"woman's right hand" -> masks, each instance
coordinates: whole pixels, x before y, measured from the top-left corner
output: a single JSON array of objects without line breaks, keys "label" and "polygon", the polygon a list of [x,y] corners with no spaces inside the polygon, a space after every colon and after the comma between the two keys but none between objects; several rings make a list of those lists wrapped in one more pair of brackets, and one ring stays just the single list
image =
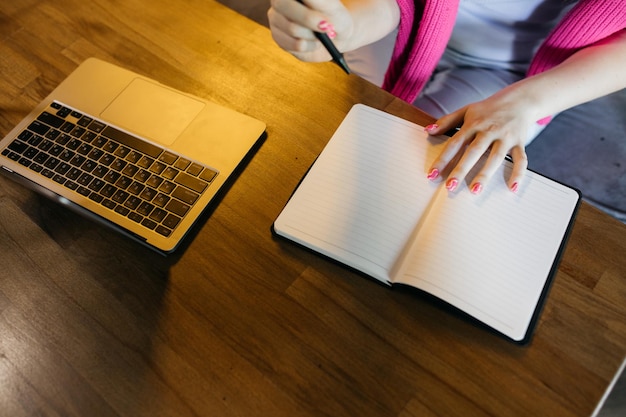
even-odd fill
[{"label": "woman's right hand", "polygon": [[354,25],[351,15],[340,0],[305,0],[301,3],[295,0],[271,0],[271,6],[268,12],[268,18],[273,39],[282,48],[303,61],[312,62],[322,62],[331,60],[330,55],[314,35],[314,31],[327,33],[340,50],[343,41],[350,39]]}]

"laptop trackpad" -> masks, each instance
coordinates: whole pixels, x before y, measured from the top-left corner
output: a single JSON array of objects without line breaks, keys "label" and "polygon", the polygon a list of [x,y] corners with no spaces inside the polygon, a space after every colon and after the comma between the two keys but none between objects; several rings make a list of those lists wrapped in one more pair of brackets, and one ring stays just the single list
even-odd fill
[{"label": "laptop trackpad", "polygon": [[101,114],[102,118],[112,123],[146,138],[160,143],[164,145],[171,145],[204,107],[204,103],[170,89],[162,85],[141,79],[136,78],[117,96]]}]

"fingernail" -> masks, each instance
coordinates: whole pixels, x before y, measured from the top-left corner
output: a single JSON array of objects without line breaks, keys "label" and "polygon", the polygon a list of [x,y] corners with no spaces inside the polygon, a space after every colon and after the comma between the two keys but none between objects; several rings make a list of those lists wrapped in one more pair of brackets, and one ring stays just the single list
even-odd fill
[{"label": "fingernail", "polygon": [[425,131],[429,131],[437,129],[439,126],[436,124],[431,124],[427,125],[424,129]]},{"label": "fingernail", "polygon": [[458,184],[458,180],[455,178],[450,178],[446,183],[446,185],[445,185],[448,190],[449,191],[453,191],[457,188]]},{"label": "fingernail", "polygon": [[332,24],[324,20],[318,24],[318,28],[322,31],[323,31],[327,34],[329,38],[334,39],[337,35]]},{"label": "fingernail", "polygon": [[439,170],[435,168],[434,168],[428,173],[427,178],[432,181],[439,177]]},{"label": "fingernail", "polygon": [[471,191],[473,194],[477,194],[476,195],[481,193],[483,189],[483,187],[481,183],[477,182],[472,186]]},{"label": "fingernail", "polygon": [[326,30],[332,29],[332,25],[328,22],[324,20],[318,24],[318,28],[323,31],[328,31]]},{"label": "fingernail", "polygon": [[516,182],[515,182],[511,185],[510,189],[513,193],[517,193],[519,186],[520,185]]}]

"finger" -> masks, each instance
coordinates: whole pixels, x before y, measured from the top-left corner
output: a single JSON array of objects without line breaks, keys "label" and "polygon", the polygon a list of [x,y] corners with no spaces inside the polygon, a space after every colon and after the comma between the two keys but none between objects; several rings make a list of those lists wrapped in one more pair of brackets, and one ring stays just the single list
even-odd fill
[{"label": "finger", "polygon": [[474,194],[480,194],[491,179],[506,157],[506,149],[501,141],[496,141],[492,143],[488,158],[482,168],[473,179],[469,187],[471,192]]},{"label": "finger", "polygon": [[511,151],[511,156],[513,160],[513,166],[512,170],[511,175],[508,182],[509,189],[513,192],[517,192],[522,181],[524,177],[528,164],[528,159],[525,150],[524,146],[515,146]]},{"label": "finger", "polygon": [[311,41],[315,41],[316,39],[313,31],[301,23],[289,18],[275,9],[270,9],[268,12],[268,17],[272,31],[272,35],[274,36],[276,32],[282,32],[282,37],[290,37],[296,39],[302,39]]},{"label": "finger", "polygon": [[276,12],[284,16],[288,20],[312,31],[320,31],[320,23],[326,20],[325,15],[327,11],[319,8],[319,5],[314,1],[308,1],[304,4],[294,0],[276,0],[271,3]]},{"label": "finger", "polygon": [[449,174],[446,183],[446,188],[450,191],[456,190],[457,188],[465,178],[470,171],[478,162],[483,156],[493,141],[489,136],[483,132],[479,132],[474,139],[465,149],[461,158]]},{"label": "finger", "polygon": [[328,53],[314,35],[312,31],[298,24],[291,22],[284,16],[273,10],[269,10],[268,17],[270,20],[271,34],[276,44],[302,61],[315,62],[323,62],[331,58]]},{"label": "finger", "polygon": [[428,171],[428,179],[435,180],[441,176],[445,176],[445,171],[450,167],[454,166],[458,160],[459,160],[466,145],[472,138],[472,136],[468,134],[462,129],[447,140],[442,151],[441,152],[434,161]]},{"label": "finger", "polygon": [[315,52],[319,47],[319,43],[315,40],[310,40],[299,38],[295,38],[288,34],[282,31],[278,30],[272,30],[272,36],[274,40],[280,47],[289,52],[297,56],[297,55],[310,52]]},{"label": "finger", "polygon": [[425,131],[430,134],[433,135],[445,134],[447,132],[458,127],[462,124],[466,110],[466,106],[456,111],[444,116],[440,118],[434,123],[429,125],[425,127]]}]

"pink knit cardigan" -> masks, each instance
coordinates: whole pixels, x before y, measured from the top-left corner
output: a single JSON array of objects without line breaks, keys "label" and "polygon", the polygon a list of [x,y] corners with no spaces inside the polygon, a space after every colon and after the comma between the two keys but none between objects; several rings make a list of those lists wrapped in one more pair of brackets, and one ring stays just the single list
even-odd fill
[{"label": "pink knit cardigan", "polygon": [[[385,76],[383,88],[398,97],[410,103],[415,100],[431,76],[444,51],[452,32],[460,0],[397,0],[401,13],[397,38],[391,61]],[[626,27],[626,0],[580,0],[563,18],[540,46],[529,67],[528,75],[537,74],[558,64],[580,49],[602,40]]]}]

